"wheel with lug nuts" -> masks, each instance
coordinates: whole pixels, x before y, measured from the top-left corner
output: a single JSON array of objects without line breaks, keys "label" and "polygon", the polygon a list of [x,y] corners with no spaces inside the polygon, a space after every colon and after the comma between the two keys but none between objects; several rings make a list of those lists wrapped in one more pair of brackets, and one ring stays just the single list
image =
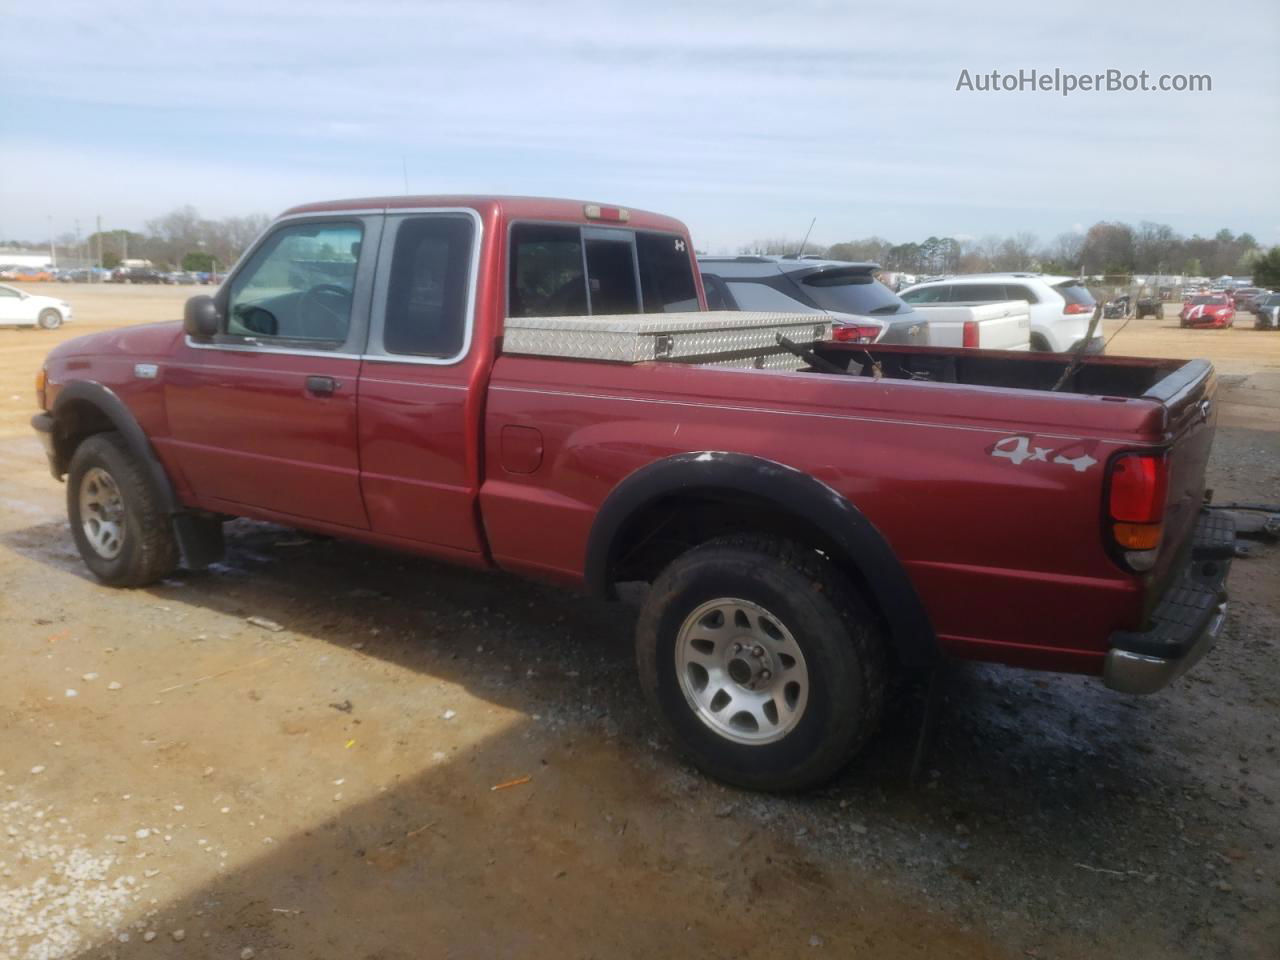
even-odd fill
[{"label": "wheel with lug nuts", "polygon": [[63,320],[62,314],[58,310],[51,308],[46,308],[39,313],[38,320],[38,325],[42,328],[48,330],[56,329],[62,324]]},{"label": "wheel with lug nuts", "polygon": [[675,646],[675,675],[687,702],[705,724],[732,743],[761,744],[779,740],[796,727],[804,712],[809,685],[808,667],[799,645],[773,612],[741,598],[716,598],[701,605],[687,616],[678,633]]},{"label": "wheel with lug nuts", "polygon": [[109,560],[116,558],[123,547],[126,522],[123,501],[118,487],[113,477],[103,469],[95,466],[85,472],[79,483],[79,501],[81,529],[87,543],[97,556]]},{"label": "wheel with lug nuts", "polygon": [[117,432],[103,432],[82,440],[72,457],[67,476],[68,513],[73,536],[83,561],[100,581],[115,586],[140,587],[168,576],[178,565],[178,550],[169,519],[147,470]]},{"label": "wheel with lug nuts", "polygon": [[855,590],[821,554],[800,544],[763,536],[730,536],[703,544],[678,557],[654,582],[637,627],[637,659],[645,692],[680,746],[700,768],[719,779],[747,788],[774,791],[807,789],[829,779],[842,769],[877,727],[883,703],[887,669],[883,638]]}]

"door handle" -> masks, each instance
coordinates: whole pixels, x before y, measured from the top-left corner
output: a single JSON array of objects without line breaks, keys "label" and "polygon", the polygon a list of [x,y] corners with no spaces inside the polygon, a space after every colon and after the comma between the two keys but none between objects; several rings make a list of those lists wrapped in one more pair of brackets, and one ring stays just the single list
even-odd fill
[{"label": "door handle", "polygon": [[306,377],[305,386],[307,392],[316,396],[332,396],[341,386],[341,382],[331,377],[314,375]]}]

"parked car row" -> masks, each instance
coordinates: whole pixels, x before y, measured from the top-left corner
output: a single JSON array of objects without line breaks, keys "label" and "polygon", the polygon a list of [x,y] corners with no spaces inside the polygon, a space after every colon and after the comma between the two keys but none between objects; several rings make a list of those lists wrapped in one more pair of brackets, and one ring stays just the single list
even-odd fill
[{"label": "parked car row", "polygon": [[161,271],[153,268],[141,267],[123,267],[112,270],[103,282],[130,284],[202,285],[216,284],[221,281],[221,275],[202,271]]},{"label": "parked car row", "polygon": [[865,343],[888,343],[1062,352],[1084,347],[1085,352],[1102,352],[1105,343],[1099,331],[1085,344],[1096,301],[1076,278],[1047,276],[1033,273],[988,274],[934,278],[911,286],[897,294],[878,279],[879,265],[791,256],[700,257],[699,265],[710,309],[823,313],[832,319],[835,340]]},{"label": "parked car row", "polygon": [[215,284],[221,281],[221,275],[208,272],[184,271],[162,271],[147,267],[119,267],[112,269],[93,267],[69,268],[43,268],[0,265],[0,281],[10,281],[26,283],[69,282],[91,283],[96,282],[186,285],[197,284]]}]

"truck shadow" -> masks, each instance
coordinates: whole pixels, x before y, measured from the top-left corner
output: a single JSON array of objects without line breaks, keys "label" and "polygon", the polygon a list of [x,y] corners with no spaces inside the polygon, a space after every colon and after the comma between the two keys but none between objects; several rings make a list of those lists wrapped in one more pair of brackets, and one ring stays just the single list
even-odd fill
[{"label": "truck shadow", "polygon": [[[937,722],[918,782],[910,779],[924,689],[918,681],[899,685],[880,735],[837,783],[803,797],[770,797],[729,791],[691,771],[659,734],[634,684],[631,642],[635,611],[498,574],[484,574],[262,524],[238,521],[228,526],[229,559],[204,574],[183,573],[148,591],[168,604],[185,604],[225,614],[250,635],[249,616],[461,686],[493,704],[560,721],[537,736],[555,774],[541,779],[538,806],[492,804],[488,791],[515,752],[529,756],[528,731],[510,731],[479,744],[474,767],[451,762],[313,827],[212,885],[162,909],[162,916],[191,930],[194,915],[226,950],[250,932],[263,944],[313,943],[301,956],[366,957],[543,955],[572,942],[580,955],[644,955],[670,948],[679,926],[638,948],[628,937],[660,936],[651,922],[626,914],[627,884],[642,878],[672,894],[659,909],[694,931],[685,955],[754,955],[750,945],[707,914],[707,902],[683,904],[686,889],[670,877],[688,869],[723,900],[726,916],[749,908],[754,871],[769,875],[768,856],[790,857],[821,878],[816,892],[886,871],[892,883],[942,901],[969,900],[996,911],[1035,912],[1052,925],[1059,900],[1101,921],[1141,914],[1151,878],[1176,876],[1183,865],[1172,845],[1150,843],[1205,782],[1180,755],[1177,738],[1189,722],[1166,700],[1117,698],[1090,680],[958,664],[944,671]],[[5,534],[0,539],[17,553],[88,579],[62,523],[46,523]],[[759,834],[769,840],[745,868],[722,850],[691,867],[681,852],[704,843],[708,825],[735,835]],[[556,864],[567,850],[593,880],[556,889]],[[611,808],[644,824],[626,839],[599,812]],[[443,950],[425,950],[420,937],[440,930]],[[1121,881],[1099,890],[1098,869]],[[524,915],[515,928],[486,918]],[[439,827],[410,833],[435,818]],[[305,915],[286,912],[305,901]]]}]

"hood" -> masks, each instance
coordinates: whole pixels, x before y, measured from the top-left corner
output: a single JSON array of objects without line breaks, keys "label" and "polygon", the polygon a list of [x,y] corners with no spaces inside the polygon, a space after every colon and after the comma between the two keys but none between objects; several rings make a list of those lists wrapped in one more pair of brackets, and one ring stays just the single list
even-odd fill
[{"label": "hood", "polygon": [[25,302],[32,302],[44,306],[50,306],[69,307],[70,305],[65,301],[58,298],[45,295],[28,293]]},{"label": "hood", "polygon": [[49,356],[52,360],[79,356],[99,356],[122,355],[133,357],[167,355],[182,332],[182,325],[179,320],[125,327],[77,337],[60,344],[51,350]]}]

